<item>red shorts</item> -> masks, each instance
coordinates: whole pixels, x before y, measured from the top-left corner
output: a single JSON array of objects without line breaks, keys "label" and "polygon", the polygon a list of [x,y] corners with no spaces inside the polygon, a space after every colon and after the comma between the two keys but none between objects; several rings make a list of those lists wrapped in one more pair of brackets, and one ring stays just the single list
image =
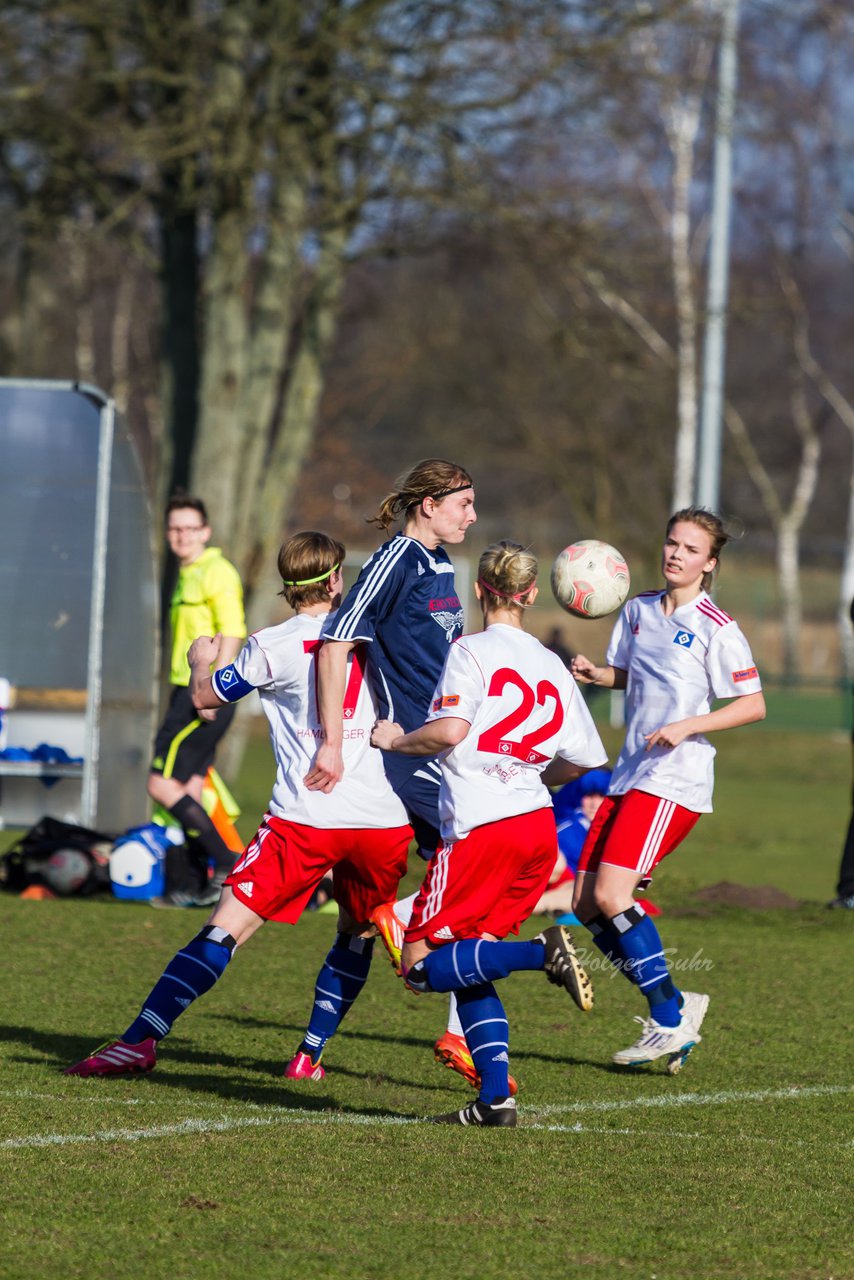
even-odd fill
[{"label": "red shorts", "polygon": [[595,873],[601,863],[634,870],[642,877],[649,876],[656,865],[679,845],[699,819],[700,814],[670,801],[639,790],[631,790],[622,795],[609,796],[604,799],[593,819],[580,856],[577,873]]},{"label": "red shorts", "polygon": [[372,910],[395,897],[399,881],[407,869],[407,852],[414,833],[408,825],[390,829],[319,829],[289,822],[268,814],[226,880],[236,898],[263,919],[295,924],[320,881],[332,871],[334,900],[357,922],[366,922]]},{"label": "red shorts", "polygon": [[548,807],[478,827],[462,840],[442,846],[430,863],[404,937],[409,943],[424,939],[438,944],[490,934],[500,938],[511,932],[518,933],[519,926],[529,917],[545,889],[554,866],[557,849],[557,836],[552,807]]}]

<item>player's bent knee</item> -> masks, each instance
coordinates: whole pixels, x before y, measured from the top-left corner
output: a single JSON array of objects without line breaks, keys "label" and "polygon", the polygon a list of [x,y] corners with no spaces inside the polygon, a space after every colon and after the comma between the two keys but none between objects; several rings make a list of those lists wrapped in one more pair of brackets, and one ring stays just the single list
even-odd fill
[{"label": "player's bent knee", "polygon": [[627,902],[624,894],[616,894],[609,892],[596,893],[594,900],[595,904],[595,912],[610,919],[631,905],[631,899]]}]

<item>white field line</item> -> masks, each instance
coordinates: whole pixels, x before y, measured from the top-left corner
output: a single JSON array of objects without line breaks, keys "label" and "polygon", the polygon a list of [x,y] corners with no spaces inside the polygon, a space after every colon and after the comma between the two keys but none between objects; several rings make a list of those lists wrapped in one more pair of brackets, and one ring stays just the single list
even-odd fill
[{"label": "white field line", "polygon": [[854,1092],[854,1085],[793,1086],[772,1090],[744,1091],[723,1091],[705,1094],[695,1093],[672,1094],[640,1097],[634,1099],[607,1101],[581,1101],[573,1103],[543,1105],[530,1108],[539,1116],[625,1110],[638,1107],[657,1108],[704,1106],[746,1102],[763,1102],[835,1095]]},{"label": "white field line", "polygon": [[[315,1124],[352,1126],[378,1124],[388,1128],[422,1123],[418,1118],[288,1111],[264,1117],[238,1117],[216,1121],[199,1119],[137,1129],[112,1129],[90,1134],[46,1134],[4,1140],[0,1145],[1,1149],[15,1149],[86,1144],[144,1141],[164,1137],[175,1137],[233,1131],[238,1129],[268,1127],[278,1123],[293,1125]],[[531,1123],[522,1125],[524,1129],[552,1132],[640,1138],[644,1140],[671,1140],[708,1141],[709,1134],[590,1126],[577,1122],[571,1125]],[[783,1146],[809,1147],[814,1145],[803,1139],[751,1137],[742,1134],[738,1141]],[[841,1143],[831,1143],[832,1147],[848,1148],[854,1145],[854,1140]]]},{"label": "white field line", "polygon": [[329,1113],[275,1108],[268,1115],[224,1117],[218,1120],[188,1119],[174,1123],[150,1126],[136,1129],[118,1128],[99,1131],[91,1134],[38,1134],[2,1140],[0,1149],[14,1149],[87,1143],[118,1142],[131,1142],[163,1137],[193,1135],[232,1131],[247,1128],[261,1128],[283,1123],[298,1125],[310,1123],[356,1125],[380,1124],[386,1126],[397,1126],[420,1123],[416,1118],[384,1116],[366,1116],[349,1113]]},{"label": "white field line", "polygon": [[[283,1107],[259,1108],[260,1114],[227,1116],[216,1119],[185,1119],[174,1123],[135,1128],[116,1128],[81,1134],[32,1134],[0,1141],[0,1149],[6,1150],[91,1143],[142,1141],[160,1137],[185,1136],[285,1124],[303,1125],[308,1124],[359,1126],[377,1124],[388,1127],[420,1123],[417,1118],[313,1111]],[[645,1097],[616,1102],[586,1102],[530,1108],[532,1116],[583,1111],[603,1111],[632,1108],[659,1108],[663,1106],[700,1106],[747,1102],[766,1102],[798,1099],[854,1092],[854,1086],[816,1086],[800,1088],[794,1087],[762,1091],[731,1091],[714,1093]],[[523,1127],[557,1132],[594,1133],[622,1135],[638,1133],[634,1130],[582,1126],[579,1122],[567,1125],[532,1122]],[[709,1137],[700,1133],[650,1133],[637,1136],[668,1137],[694,1140]],[[65,1100],[68,1095],[28,1095],[26,1091],[13,1091],[12,1096],[34,1096],[55,1101]],[[771,1142],[780,1145],[792,1141],[797,1145],[804,1145],[803,1140],[769,1139],[758,1138],[748,1140]]]}]

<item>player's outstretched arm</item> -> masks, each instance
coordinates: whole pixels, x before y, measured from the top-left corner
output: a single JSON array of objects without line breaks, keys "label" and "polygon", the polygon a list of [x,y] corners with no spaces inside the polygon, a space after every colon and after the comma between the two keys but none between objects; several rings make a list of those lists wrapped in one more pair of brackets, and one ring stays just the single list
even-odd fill
[{"label": "player's outstretched arm", "polygon": [[667,724],[646,735],[647,751],[656,746],[675,748],[688,737],[738,727],[763,720],[766,713],[764,697],[760,691],[738,697],[707,713]]},{"label": "player's outstretched arm", "polygon": [[304,780],[307,789],[329,793],[344,775],[343,752],[343,711],[347,674],[347,656],[355,646],[353,642],[326,640],[317,652],[318,694],[318,717],[323,733],[323,741]]},{"label": "player's outstretched arm", "polygon": [[620,668],[608,666],[597,666],[583,655],[578,653],[572,660],[570,667],[571,673],[576,680],[583,684],[594,684],[600,687],[606,688],[625,689],[627,682],[627,673]]},{"label": "player's outstretched arm", "polygon": [[561,756],[555,756],[546,766],[541,775],[541,781],[548,787],[556,787],[575,780],[590,770],[563,759]]},{"label": "player's outstretched arm", "polygon": [[456,745],[465,738],[471,727],[469,721],[456,717],[444,717],[426,723],[419,728],[407,734],[403,733],[400,725],[388,720],[378,720],[375,724],[371,737],[372,746],[402,754],[421,756],[433,756]]}]

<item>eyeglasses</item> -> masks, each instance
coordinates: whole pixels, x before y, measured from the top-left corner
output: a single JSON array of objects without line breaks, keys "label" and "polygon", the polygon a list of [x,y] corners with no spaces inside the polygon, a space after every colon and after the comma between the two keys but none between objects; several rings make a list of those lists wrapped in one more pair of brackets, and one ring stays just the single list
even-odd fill
[{"label": "eyeglasses", "polygon": [[204,525],[196,525],[192,526],[167,526],[167,533],[180,534],[184,534],[197,532],[204,528]]}]

